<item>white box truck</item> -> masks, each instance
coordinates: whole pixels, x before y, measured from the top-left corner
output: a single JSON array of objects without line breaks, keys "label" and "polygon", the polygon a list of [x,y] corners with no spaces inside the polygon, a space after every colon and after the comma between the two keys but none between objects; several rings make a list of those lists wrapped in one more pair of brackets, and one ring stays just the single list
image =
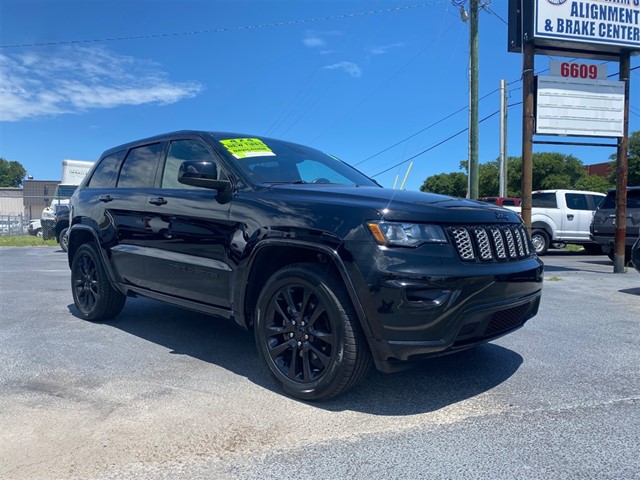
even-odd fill
[{"label": "white box truck", "polygon": [[40,222],[43,239],[47,240],[58,236],[55,231],[55,219],[56,209],[63,205],[68,205],[69,199],[77,187],[82,181],[93,165],[94,161],[88,161],[65,159],[62,162],[62,172],[61,183],[57,185],[49,206],[43,210]]}]

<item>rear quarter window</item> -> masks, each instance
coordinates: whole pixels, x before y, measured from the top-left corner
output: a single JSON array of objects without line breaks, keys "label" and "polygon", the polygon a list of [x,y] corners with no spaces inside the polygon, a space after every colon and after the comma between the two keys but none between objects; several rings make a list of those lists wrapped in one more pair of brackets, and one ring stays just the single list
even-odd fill
[{"label": "rear quarter window", "polygon": [[88,186],[90,188],[114,188],[116,183],[121,164],[127,151],[124,150],[105,157],[99,162],[89,181]]}]

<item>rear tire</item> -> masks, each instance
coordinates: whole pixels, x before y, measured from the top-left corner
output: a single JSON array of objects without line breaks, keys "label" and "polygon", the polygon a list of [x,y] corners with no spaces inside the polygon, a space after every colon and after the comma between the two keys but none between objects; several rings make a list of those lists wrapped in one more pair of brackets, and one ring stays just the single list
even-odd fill
[{"label": "rear tire", "polygon": [[289,395],[304,400],[325,400],[339,395],[358,383],[367,372],[371,363],[371,356],[355,312],[345,288],[340,279],[326,268],[311,264],[295,264],[283,268],[271,276],[262,290],[257,303],[254,330],[257,348],[272,375]]},{"label": "rear tire", "polygon": [[586,244],[582,245],[585,251],[590,254],[593,255],[602,255],[603,251],[602,246],[598,244],[593,243],[591,244]]},{"label": "rear tire", "polygon": [[550,245],[550,239],[548,234],[543,230],[537,229],[532,231],[531,236],[531,240],[535,250],[535,253],[540,256],[546,253]]},{"label": "rear tire", "polygon": [[111,319],[120,313],[127,297],[112,286],[108,278],[100,257],[95,248],[92,244],[84,244],[77,249],[73,258],[71,269],[71,282],[73,299],[80,317],[90,321],[102,321]]},{"label": "rear tire", "polygon": [[[632,258],[632,253],[631,249],[627,248],[625,250],[625,255],[624,262],[626,266],[631,260]],[[615,253],[614,247],[612,246],[609,250],[607,254],[608,258],[612,261],[614,261]]]}]

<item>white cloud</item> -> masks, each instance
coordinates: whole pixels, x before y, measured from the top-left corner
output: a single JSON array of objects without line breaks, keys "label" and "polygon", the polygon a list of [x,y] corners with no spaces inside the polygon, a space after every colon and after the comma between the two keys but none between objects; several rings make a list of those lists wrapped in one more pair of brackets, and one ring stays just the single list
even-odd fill
[{"label": "white cloud", "polygon": [[404,47],[406,43],[400,42],[392,44],[379,46],[377,46],[370,49],[369,48],[369,53],[370,53],[374,55],[380,55],[385,54],[390,50],[396,48]]},{"label": "white cloud", "polygon": [[303,44],[308,47],[311,48],[323,47],[326,46],[326,41],[319,37],[313,37],[309,36],[303,39]]},{"label": "white cloud", "polygon": [[306,47],[311,48],[319,48],[324,49],[319,53],[324,54],[331,52],[326,48],[329,44],[326,39],[330,37],[336,37],[342,34],[338,31],[320,31],[306,30],[302,42]]},{"label": "white cloud", "polygon": [[21,119],[83,112],[90,109],[154,103],[163,105],[175,103],[185,98],[192,98],[202,90],[202,86],[194,82],[172,83],[158,64],[128,56],[119,55],[101,47],[69,47],[54,56],[37,52],[12,55],[0,55],[0,121],[17,121]]},{"label": "white cloud", "polygon": [[340,69],[344,71],[350,75],[354,77],[360,77],[362,73],[361,69],[356,63],[345,61],[343,61],[338,63],[330,65],[324,66],[325,69]]}]

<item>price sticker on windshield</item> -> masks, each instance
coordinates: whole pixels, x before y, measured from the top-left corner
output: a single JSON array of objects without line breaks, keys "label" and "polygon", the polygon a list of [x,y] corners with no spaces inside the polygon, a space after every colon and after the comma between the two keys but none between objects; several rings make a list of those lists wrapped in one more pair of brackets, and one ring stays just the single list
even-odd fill
[{"label": "price sticker on windshield", "polygon": [[238,159],[251,157],[270,156],[275,156],[275,153],[261,140],[257,138],[236,138],[232,139],[219,140],[220,142],[234,157]]}]

